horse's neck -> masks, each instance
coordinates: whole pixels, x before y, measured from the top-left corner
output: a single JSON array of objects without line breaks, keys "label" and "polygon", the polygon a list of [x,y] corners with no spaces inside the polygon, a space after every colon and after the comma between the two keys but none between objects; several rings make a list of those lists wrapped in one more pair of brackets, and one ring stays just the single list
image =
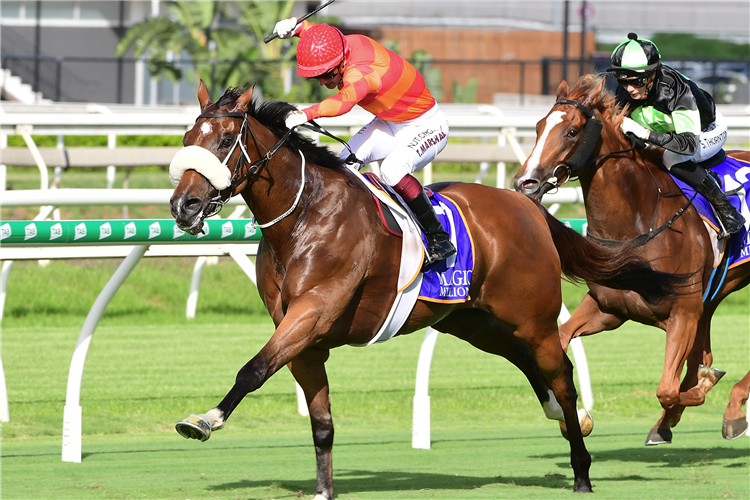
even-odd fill
[{"label": "horse's neck", "polygon": [[[270,162],[252,177],[247,187],[243,190],[242,194],[256,221],[259,225],[268,224],[275,221],[269,228],[264,228],[263,233],[266,238],[274,233],[288,234],[294,226],[304,210],[307,203],[310,179],[313,173],[309,165],[305,165],[304,174],[306,178],[303,186],[303,172],[302,163],[299,157],[286,148],[281,148],[273,156]],[[287,216],[283,215],[292,210]],[[295,206],[298,195],[299,199]]]},{"label": "horse's neck", "polygon": [[607,159],[591,176],[581,176],[581,184],[584,195],[589,230],[593,235],[601,238],[618,240],[632,238],[649,230],[655,213],[659,187],[650,173],[649,169],[657,178],[660,186],[665,189],[664,182],[657,167],[652,164],[643,165],[640,158],[638,164],[627,157]]}]

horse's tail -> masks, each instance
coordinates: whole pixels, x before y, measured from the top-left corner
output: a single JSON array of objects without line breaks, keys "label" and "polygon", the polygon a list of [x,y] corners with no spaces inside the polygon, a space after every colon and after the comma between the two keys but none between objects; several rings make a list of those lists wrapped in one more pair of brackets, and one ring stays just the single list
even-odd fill
[{"label": "horse's tail", "polygon": [[671,274],[655,270],[633,248],[625,246],[610,247],[602,245],[584,237],[565,225],[548,212],[544,206],[538,204],[539,209],[544,215],[549,228],[561,262],[561,269],[565,278],[573,283],[584,281],[615,289],[634,291],[643,297],[648,303],[655,304],[676,294],[678,286],[686,283],[690,275]]}]

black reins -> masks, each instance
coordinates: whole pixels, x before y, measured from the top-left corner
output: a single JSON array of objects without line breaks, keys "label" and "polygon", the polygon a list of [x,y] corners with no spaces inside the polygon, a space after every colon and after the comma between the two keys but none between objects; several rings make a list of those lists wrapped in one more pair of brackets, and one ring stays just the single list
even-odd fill
[{"label": "black reins", "polygon": [[[291,136],[293,129],[289,129],[270,150],[265,148],[255,134],[247,119],[247,113],[229,112],[223,113],[202,113],[196,119],[196,121],[201,118],[215,118],[226,117],[242,119],[243,123],[239,135],[239,143],[241,150],[240,157],[233,171],[230,186],[226,189],[231,189],[230,194],[247,179],[261,169],[266,168],[273,155]],[[244,165],[246,152],[242,140],[242,133],[246,126],[255,141],[262,146],[266,153],[250,165],[245,173],[242,177],[235,179],[241,171]],[[313,119],[300,126],[329,137],[341,143],[346,147],[350,154],[344,162],[351,163],[363,163],[361,160],[357,159],[351,148],[347,142],[329,132],[316,123]]]},{"label": "black reins", "polygon": [[[587,119],[584,129],[582,141],[571,156],[566,162],[555,169],[554,176],[557,169],[562,165],[567,171],[568,180],[585,168],[604,158],[632,151],[638,144],[645,148],[645,143],[632,134],[628,134],[631,144],[630,148],[605,153],[589,160],[601,136],[602,123],[596,119],[594,110],[586,108],[583,104],[573,100],[565,99],[558,99],[553,106],[560,104],[573,105],[583,113]],[[665,224],[654,230],[654,226],[662,194],[661,189],[653,174],[647,164],[648,170],[657,187],[657,201],[649,231],[637,237],[627,241],[629,247],[638,247],[644,245],[674,223],[692,203],[696,195],[694,194]],[[614,240],[607,240],[595,237],[590,234],[586,236],[605,245],[618,245],[625,242]]]}]

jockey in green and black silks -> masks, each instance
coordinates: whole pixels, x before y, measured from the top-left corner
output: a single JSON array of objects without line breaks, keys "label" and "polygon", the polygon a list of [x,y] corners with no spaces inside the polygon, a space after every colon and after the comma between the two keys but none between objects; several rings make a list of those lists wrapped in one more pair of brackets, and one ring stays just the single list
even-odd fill
[{"label": "jockey in green and black silks", "polygon": [[732,234],[740,230],[745,222],[744,217],[730,204],[717,181],[697,163],[708,159],[720,152],[727,138],[727,127],[722,115],[718,112],[711,96],[686,77],[669,66],[662,64],[660,54],[655,44],[649,40],[641,39],[634,33],[629,33],[628,39],[617,46],[611,56],[611,66],[607,71],[613,72],[618,83],[616,97],[619,104],[629,104],[629,117],[624,118],[621,127],[622,133],[632,133],[637,137],[664,148],[663,163],[675,177],[689,185],[706,198],[714,207],[727,233]]}]

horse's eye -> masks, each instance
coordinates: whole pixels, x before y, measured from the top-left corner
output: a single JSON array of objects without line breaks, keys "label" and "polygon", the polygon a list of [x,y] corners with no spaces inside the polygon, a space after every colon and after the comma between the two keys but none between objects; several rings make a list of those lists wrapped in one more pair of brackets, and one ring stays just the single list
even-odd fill
[{"label": "horse's eye", "polygon": [[572,129],[568,132],[567,136],[570,138],[575,138],[578,134],[578,130],[574,129]]},{"label": "horse's eye", "polygon": [[232,145],[233,139],[231,136],[228,136],[224,138],[221,143],[221,146],[226,148]]}]

